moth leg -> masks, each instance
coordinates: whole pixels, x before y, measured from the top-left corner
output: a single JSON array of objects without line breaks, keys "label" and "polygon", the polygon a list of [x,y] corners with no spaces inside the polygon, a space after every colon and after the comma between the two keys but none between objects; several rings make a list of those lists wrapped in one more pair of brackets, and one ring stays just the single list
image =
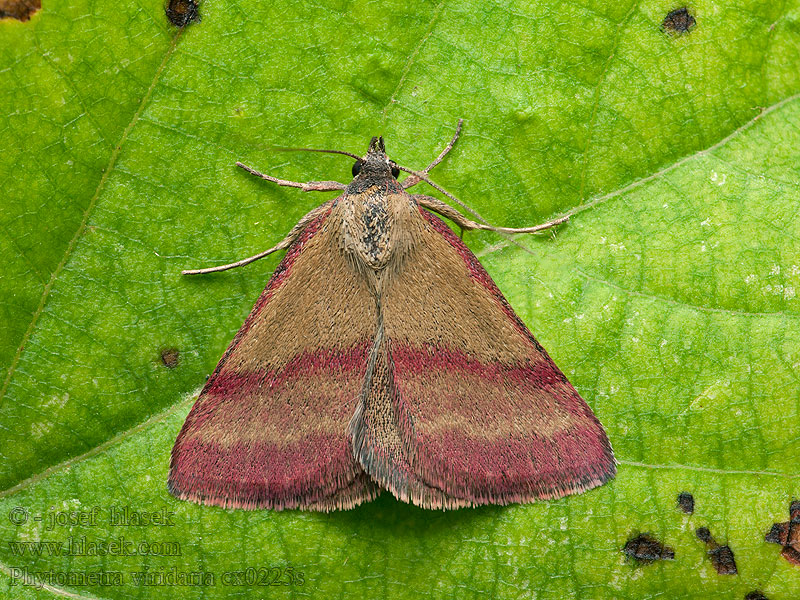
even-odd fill
[{"label": "moth leg", "polygon": [[347,185],[333,181],[315,181],[303,183],[283,180],[264,174],[240,162],[236,162],[237,166],[254,175],[282,186],[300,188],[303,192],[312,191],[336,191],[345,189]]},{"label": "moth leg", "polygon": [[[459,137],[463,122],[463,119],[459,119],[453,138],[451,140],[435,160],[422,171],[426,175],[436,166],[440,163],[453,147]],[[417,175],[411,175],[402,182],[403,189],[407,189],[420,182],[421,180]]]},{"label": "moth leg", "polygon": [[485,230],[508,234],[523,233],[536,233],[554,227],[567,221],[570,217],[566,216],[560,217],[549,222],[530,227],[522,228],[517,228],[497,227],[489,225],[477,223],[467,218],[451,206],[436,198],[424,195],[412,195],[411,197],[421,206],[439,214],[451,220],[464,230]]},{"label": "moth leg", "polygon": [[271,248],[260,253],[233,263],[219,266],[193,270],[183,270],[181,275],[187,275],[204,274],[222,271],[246,265],[277,251],[285,249],[289,246],[297,239],[308,224],[310,222],[328,209],[333,199],[317,207],[308,213],[303,217],[298,222],[281,242]]}]

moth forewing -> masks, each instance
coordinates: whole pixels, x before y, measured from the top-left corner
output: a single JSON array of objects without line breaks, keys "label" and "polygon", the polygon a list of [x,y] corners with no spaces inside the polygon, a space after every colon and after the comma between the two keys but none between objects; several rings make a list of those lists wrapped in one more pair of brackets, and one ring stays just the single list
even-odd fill
[{"label": "moth forewing", "polygon": [[[324,510],[350,508],[388,489],[398,499],[432,509],[541,500],[584,491],[613,478],[616,471],[611,445],[598,419],[522,322],[472,252],[433,211],[468,229],[504,230],[473,222],[437,199],[405,191],[427,177],[454,144],[458,135],[427,169],[413,172],[389,161],[382,138],[373,138],[365,156],[357,157],[350,185],[333,182],[294,183],[247,170],[274,183],[312,191],[342,190],[341,195],[308,213],[279,245],[241,262],[186,273],[212,272],[245,264],[280,249],[288,250],[253,309],[208,380],[172,448],[169,491],[181,498],[229,507]],[[532,233],[559,224],[564,218],[536,227],[504,231]],[[402,184],[396,179],[401,168],[412,173]]]}]

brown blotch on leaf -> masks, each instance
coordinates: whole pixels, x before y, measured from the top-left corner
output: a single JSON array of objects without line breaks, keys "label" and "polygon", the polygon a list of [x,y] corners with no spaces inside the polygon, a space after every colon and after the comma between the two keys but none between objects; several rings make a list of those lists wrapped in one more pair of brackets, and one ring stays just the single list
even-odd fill
[{"label": "brown blotch on leaf", "polygon": [[193,0],[168,0],[165,9],[166,15],[170,22],[177,27],[183,28],[193,22],[198,22],[202,19],[200,17],[198,3]]},{"label": "brown blotch on leaf", "polygon": [[22,21],[28,21],[34,13],[38,11],[41,7],[41,0],[0,0],[0,19],[5,18],[10,18]]},{"label": "brown blotch on leaf", "polygon": [[662,23],[662,29],[665,31],[681,34],[688,32],[696,23],[694,16],[690,14],[686,7],[682,7],[669,12],[664,19]]},{"label": "brown blotch on leaf", "polygon": [[735,575],[738,573],[732,549],[728,545],[723,545],[713,550],[709,550],[709,554],[713,564],[718,573],[722,575]]},{"label": "brown blotch on leaf", "polygon": [[646,534],[640,534],[628,540],[623,549],[623,553],[641,563],[646,564],[650,564],[658,560],[674,560],[674,550],[650,535]]},{"label": "brown blotch on leaf", "polygon": [[680,510],[685,513],[690,514],[694,513],[694,500],[693,495],[687,492],[681,492],[678,496],[677,501],[677,505]]},{"label": "brown blotch on leaf", "polygon": [[702,541],[708,543],[713,541],[710,531],[707,527],[701,527],[695,530],[696,536]]},{"label": "brown blotch on leaf", "polygon": [[162,349],[160,354],[162,363],[168,368],[173,369],[178,365],[180,356],[179,355],[179,351],[175,348],[166,348]]},{"label": "brown blotch on leaf", "polygon": [[787,522],[779,523],[775,523],[765,537],[766,542],[779,544],[783,546],[781,554],[786,560],[795,565],[800,566],[800,501],[793,501],[790,505],[789,509],[790,517]]},{"label": "brown blotch on leaf", "polygon": [[697,537],[707,545],[707,553],[717,573],[723,575],[736,575],[738,571],[735,563],[734,554],[731,548],[726,545],[719,545],[711,535],[708,527],[700,527],[695,532]]},{"label": "brown blotch on leaf", "polygon": [[745,600],[769,600],[760,590],[755,590],[750,592],[745,596]]}]

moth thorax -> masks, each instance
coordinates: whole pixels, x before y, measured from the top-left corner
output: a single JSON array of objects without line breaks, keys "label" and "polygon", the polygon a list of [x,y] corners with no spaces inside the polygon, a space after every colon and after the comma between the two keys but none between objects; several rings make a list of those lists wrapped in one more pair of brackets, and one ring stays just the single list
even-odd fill
[{"label": "moth thorax", "polygon": [[348,196],[349,203],[348,218],[345,219],[345,226],[349,234],[349,243],[360,261],[373,269],[381,269],[387,264],[391,257],[393,250],[393,218],[387,195],[373,188],[361,193]]}]

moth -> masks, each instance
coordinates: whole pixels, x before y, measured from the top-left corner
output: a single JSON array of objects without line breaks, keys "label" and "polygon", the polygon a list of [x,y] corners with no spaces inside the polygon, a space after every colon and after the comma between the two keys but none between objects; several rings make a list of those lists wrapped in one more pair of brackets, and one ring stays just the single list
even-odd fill
[{"label": "moth", "polygon": [[[387,490],[401,501],[436,510],[491,504],[521,503],[561,497],[599,486],[616,475],[615,458],[601,423],[514,311],[475,256],[437,213],[465,230],[490,230],[505,233],[534,233],[555,226],[565,218],[529,228],[501,228],[475,222],[437,198],[407,192],[422,180],[454,198],[427,177],[453,146],[461,129],[461,120],[454,137],[433,163],[420,172],[401,167],[387,157],[383,138],[374,136],[364,157],[336,150],[355,159],[349,185],[328,181],[303,183],[281,180],[236,163],[259,178],[306,191],[341,191],[340,195],[310,211],[275,247],[236,263],[183,273],[207,273],[242,266],[281,249],[287,251],[257,302],[216,367],[186,419],[172,450],[168,487],[175,497],[223,507],[330,511],[353,507]],[[397,179],[401,170],[409,174],[402,182]]]}]

